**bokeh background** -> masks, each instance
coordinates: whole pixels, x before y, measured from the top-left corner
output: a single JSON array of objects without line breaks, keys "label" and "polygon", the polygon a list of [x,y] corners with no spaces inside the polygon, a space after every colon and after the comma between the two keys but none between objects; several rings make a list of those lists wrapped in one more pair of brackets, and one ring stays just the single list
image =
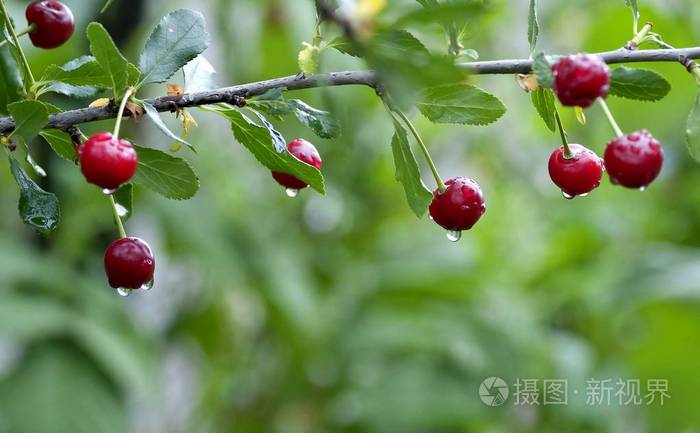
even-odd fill
[{"label": "bokeh background", "polygon": [[[448,242],[439,226],[414,217],[395,178],[390,148],[391,121],[370,88],[348,87],[295,92],[295,96],[335,114],[342,124],[343,136],[332,141],[318,139],[292,119],[275,123],[288,139],[301,136],[314,142],[324,157],[327,197],[308,190],[291,200],[245,149],[234,141],[225,120],[192,109],[200,126],[192,135],[200,153],[186,154],[201,176],[201,190],[191,202],[169,201],[137,187],[134,216],[127,222],[127,232],[148,240],[158,256],[154,290],[122,299],[108,287],[101,262],[104,249],[116,236],[108,202],[98,189],[87,185],[75,167],[53,155],[40,140],[31,149],[50,175],[40,183],[62,199],[62,220],[58,232],[44,238],[22,225],[16,211],[18,191],[7,169],[0,170],[0,427],[1,433],[244,432],[699,432],[700,352],[700,168],[686,153],[683,137],[686,117],[697,92],[691,77],[677,64],[652,64],[674,87],[661,103],[642,103],[610,98],[609,103],[624,131],[647,128],[665,145],[666,161],[661,177],[644,193],[603,184],[590,197],[566,201],[548,179],[545,161],[560,139],[545,127],[512,76],[473,77],[471,81],[502,98],[510,110],[498,123],[485,127],[433,125],[412,113],[444,177],[466,175],[479,180],[489,207],[484,218],[457,243]],[[214,40],[206,55],[216,68],[222,86],[296,74],[296,52],[313,36],[314,10],[310,0],[116,0],[107,14],[99,15],[103,0],[65,0],[77,16],[77,31],[69,45],[47,52],[26,45],[34,71],[88,53],[83,29],[90,20],[103,21],[129,58],[135,59],[150,29],[170,10],[188,6],[204,13]],[[541,48],[551,53],[616,49],[631,38],[631,15],[622,0],[540,0]],[[498,1],[480,21],[467,45],[486,59],[527,57],[527,1]],[[511,399],[500,407],[486,407],[477,396],[480,382],[495,375],[512,385],[518,378],[562,378],[581,392],[565,406],[516,406]],[[671,398],[662,406],[587,405],[584,393],[589,378],[667,379]],[[640,0],[642,15],[674,46],[700,45],[700,4],[693,0]],[[600,152],[613,135],[598,106],[588,110],[588,125],[578,125],[570,109],[563,116],[572,140]],[[126,126],[126,134],[138,144],[168,149],[170,141],[145,120]],[[323,53],[324,71],[364,68],[358,60],[330,50]],[[438,25],[409,29],[438,53],[446,48]],[[9,1],[14,18],[21,24],[26,1]],[[385,15],[414,4],[409,0],[389,0]],[[63,108],[83,106],[87,101],[56,100]],[[85,126],[87,133],[112,126],[110,122]],[[153,85],[146,93],[163,94],[164,88]]]}]

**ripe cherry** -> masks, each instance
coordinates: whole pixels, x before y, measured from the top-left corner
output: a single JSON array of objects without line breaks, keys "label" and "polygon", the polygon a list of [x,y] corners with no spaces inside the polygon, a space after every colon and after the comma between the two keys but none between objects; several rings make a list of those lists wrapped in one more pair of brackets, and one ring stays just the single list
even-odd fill
[{"label": "ripe cherry", "polygon": [[646,130],[641,130],[618,138],[608,143],[604,155],[605,165],[612,183],[621,185],[630,188],[643,189],[657,177],[661,170],[664,158],[664,153],[659,142]]},{"label": "ripe cherry", "polygon": [[109,191],[114,190],[131,179],[137,168],[137,155],[131,144],[126,140],[114,138],[111,133],[104,132],[92,135],[78,150],[81,170],[87,181]]},{"label": "ripe cherry", "polygon": [[[296,139],[288,143],[287,150],[295,157],[301,161],[320,170],[322,166],[322,160],[316,148],[309,142],[303,139]],[[286,187],[290,196],[294,196],[298,190],[305,188],[309,185],[290,174],[278,172],[272,172],[272,177],[282,186]]]},{"label": "ripe cherry", "polygon": [[127,237],[115,241],[109,246],[105,252],[104,259],[105,270],[111,287],[119,289],[149,289],[152,284],[155,267],[155,260],[151,250],[147,243],[140,239],[135,237]]},{"label": "ripe cherry", "polygon": [[554,78],[553,89],[563,106],[578,106],[584,108],[591,106],[598,97],[605,98],[609,91],[610,83],[610,69],[600,57],[586,54],[577,54],[560,59],[552,68]]},{"label": "ripe cherry", "polygon": [[446,190],[441,193],[439,189],[434,192],[432,201],[429,207],[430,216],[439,225],[448,230],[448,239],[455,241],[459,240],[461,230],[468,230],[479,220],[486,210],[483,194],[479,186],[474,180],[460,177],[445,181]]},{"label": "ripe cherry", "polygon": [[553,182],[559,187],[566,198],[572,198],[578,195],[586,195],[594,189],[599,186],[604,168],[603,160],[592,151],[578,144],[568,144],[573,156],[569,158],[565,157],[564,147],[562,146],[555,150],[551,155],[549,159],[548,166],[550,176]]},{"label": "ripe cherry", "polygon": [[55,48],[62,45],[70,38],[74,31],[74,20],[72,12],[66,5],[59,1],[55,0],[43,0],[30,3],[26,9],[26,18],[29,25],[34,25],[35,29],[28,34],[32,42],[36,47],[48,49]]}]

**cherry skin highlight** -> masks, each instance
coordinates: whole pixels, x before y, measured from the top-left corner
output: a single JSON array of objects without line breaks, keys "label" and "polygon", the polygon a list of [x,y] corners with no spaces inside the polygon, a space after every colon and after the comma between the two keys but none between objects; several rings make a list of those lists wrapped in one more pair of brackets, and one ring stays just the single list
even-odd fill
[{"label": "cherry skin highlight", "polygon": [[[301,161],[320,170],[322,166],[322,160],[316,148],[309,142],[303,139],[296,139],[288,143],[287,150],[295,157]],[[272,172],[272,177],[281,185],[289,189],[298,190],[308,187],[308,184],[290,174],[278,172]]]},{"label": "cherry skin highlight", "polygon": [[646,188],[659,174],[663,165],[664,153],[660,143],[646,130],[642,130],[617,138],[606,145],[604,156],[605,165],[612,183],[635,189]]},{"label": "cherry skin highlight", "polygon": [[116,288],[138,289],[150,283],[153,279],[155,268],[155,260],[152,252],[147,243],[140,239],[135,237],[127,237],[115,241],[109,246],[105,252],[104,259],[105,270],[111,287]]},{"label": "cherry skin highlight", "polygon": [[114,138],[111,133],[104,132],[92,135],[78,150],[81,171],[88,182],[96,185],[106,190],[114,190],[130,180],[137,170],[137,155],[131,144],[126,140]]},{"label": "cherry skin highlight", "polygon": [[604,168],[603,160],[592,151],[578,144],[569,144],[569,147],[574,156],[570,158],[565,158],[564,153],[564,147],[562,146],[555,150],[551,155],[549,159],[548,166],[549,173],[552,180],[562,191],[568,199],[579,195],[583,195],[587,194],[599,186]]},{"label": "cherry skin highlight", "polygon": [[486,208],[483,194],[479,186],[474,180],[463,177],[459,177],[450,179],[445,182],[446,190],[440,194],[439,189],[434,192],[432,201],[429,207],[429,213],[432,218],[437,224],[446,229],[452,231],[457,231],[468,230],[473,227],[485,212]]},{"label": "cherry skin highlight", "polygon": [[609,92],[610,82],[610,69],[600,57],[586,54],[577,54],[560,59],[552,68],[554,78],[553,89],[563,106],[578,106],[584,108],[590,107],[598,97],[605,98]]},{"label": "cherry skin highlight", "polygon": [[72,35],[74,31],[74,18],[72,12],[66,5],[59,1],[55,0],[43,0],[31,2],[27,7],[25,15],[29,25],[34,25],[36,29],[28,34],[34,46],[46,49],[56,48],[64,44]]}]

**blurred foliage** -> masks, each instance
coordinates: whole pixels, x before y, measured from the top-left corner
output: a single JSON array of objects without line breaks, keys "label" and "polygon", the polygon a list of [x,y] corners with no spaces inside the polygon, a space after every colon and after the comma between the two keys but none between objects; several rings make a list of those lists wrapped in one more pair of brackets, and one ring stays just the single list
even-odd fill
[{"label": "blurred foliage", "polygon": [[[323,155],[327,196],[306,190],[292,200],[234,139],[226,120],[191,109],[199,125],[190,135],[200,152],[189,158],[201,176],[201,191],[189,202],[169,201],[136,187],[128,232],[149,240],[157,256],[156,286],[151,292],[120,299],[108,288],[102,269],[102,251],[116,235],[107,201],[69,162],[54,156],[40,139],[31,150],[50,175],[38,183],[62,199],[62,220],[51,238],[35,234],[17,218],[18,191],[9,169],[0,170],[0,432],[24,433],[141,432],[580,432],[700,432],[697,404],[700,327],[700,172],[683,145],[684,122],[694,99],[693,81],[678,64],[648,64],[672,83],[670,95],[656,103],[609,98],[623,130],[649,128],[665,146],[667,161],[660,179],[643,194],[604,184],[588,198],[565,201],[547,178],[546,159],[559,139],[543,123],[512,76],[473,77],[472,82],[499,96],[510,109],[500,121],[488,126],[444,126],[416,120],[445,178],[464,174],[477,179],[486,193],[488,210],[482,221],[457,244],[448,243],[438,226],[414,217],[395,178],[390,146],[393,124],[371,89],[343,87],[295,92],[293,97],[335,113],[343,129],[340,139],[320,140],[291,118],[274,124],[288,138],[299,136],[313,140]],[[77,15],[77,32],[68,45],[53,51],[26,48],[38,76],[47,66],[86,54],[85,26],[99,18],[132,59],[155,23],[169,10],[189,6],[204,13],[213,41],[207,55],[218,71],[217,83],[225,85],[295,74],[301,42],[314,36],[313,3],[288,0],[116,0],[102,17],[103,0],[66,0]],[[564,378],[583,391],[587,378],[667,378],[671,397],[664,406],[586,406],[585,399],[571,397],[569,406],[486,407],[477,396],[480,381],[497,375],[512,383],[519,378]],[[631,17],[622,0],[540,1],[538,46],[547,53],[609,50],[623,45],[631,36]],[[494,1],[480,21],[468,26],[462,42],[485,59],[525,57],[528,51],[526,2]],[[675,46],[694,46],[700,41],[700,7],[695,0],[639,1],[642,17]],[[612,136],[600,110],[592,108],[586,126],[577,125],[572,109],[562,113],[572,139],[600,152]],[[137,143],[167,149],[171,143],[150,123],[125,124],[125,133]],[[409,27],[434,53],[447,53],[443,26],[414,23]],[[363,69],[362,61],[330,50],[322,52],[321,70]],[[392,0],[378,20],[392,23],[416,3]],[[11,2],[11,13],[19,22],[25,2]],[[87,102],[57,98],[54,102],[68,109]],[[110,127],[108,122],[86,126],[87,133]],[[164,85],[151,85],[151,94],[165,94]]]}]

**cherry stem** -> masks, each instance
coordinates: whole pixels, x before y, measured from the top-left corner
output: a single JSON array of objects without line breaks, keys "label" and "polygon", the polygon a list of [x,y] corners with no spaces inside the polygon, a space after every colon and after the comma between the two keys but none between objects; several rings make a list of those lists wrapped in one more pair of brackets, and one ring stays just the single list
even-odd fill
[{"label": "cherry stem", "polygon": [[423,140],[415,127],[405,114],[398,108],[391,109],[401,118],[415,138],[429,166],[437,185],[439,192],[443,194],[446,190],[446,187],[439,174],[436,166],[433,161],[431,156]]},{"label": "cherry stem", "polygon": [[625,135],[624,134],[619,126],[615,120],[607,104],[603,98],[598,98],[598,102],[599,102],[607,118],[609,123],[614,131],[617,137],[621,137]]},{"label": "cherry stem", "polygon": [[127,235],[117,208],[117,205],[114,199],[113,194],[108,195],[112,209],[114,219],[118,229],[121,238],[126,238]]},{"label": "cherry stem", "polygon": [[0,12],[4,16],[5,26],[8,31],[16,48],[22,63],[23,68],[27,79],[25,83],[25,89],[31,96],[31,90],[36,83],[26,56],[19,42],[18,34],[15,31],[14,25],[7,11],[4,0],[0,0]]},{"label": "cherry stem", "polygon": [[564,129],[561,120],[558,110],[555,107],[554,114],[555,112],[555,117],[562,141],[562,145],[564,149],[564,153],[563,155],[565,159],[570,159],[574,157],[574,155],[569,146],[568,140]]},{"label": "cherry stem", "polygon": [[122,120],[126,105],[134,90],[131,86],[126,91],[122,99],[117,116],[113,136],[117,140],[119,137],[120,129]]},{"label": "cherry stem", "polygon": [[[36,23],[32,23],[30,26],[16,34],[17,38],[33,32],[37,29]],[[7,44],[8,42],[7,38],[6,40],[0,41],[0,48]]]}]

